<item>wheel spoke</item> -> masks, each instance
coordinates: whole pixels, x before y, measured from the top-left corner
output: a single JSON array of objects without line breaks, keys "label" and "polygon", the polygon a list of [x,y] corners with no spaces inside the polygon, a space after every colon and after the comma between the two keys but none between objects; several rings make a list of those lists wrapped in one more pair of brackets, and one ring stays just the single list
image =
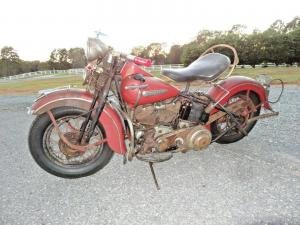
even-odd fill
[{"label": "wheel spoke", "polygon": [[[45,143],[47,147],[46,148],[50,154],[57,164],[64,165],[76,165],[83,164],[93,159],[96,155],[100,154],[102,150],[103,144],[101,144],[98,146],[92,146],[88,148],[85,152],[81,153],[77,153],[73,150],[66,146],[59,137],[57,129],[56,130],[52,124],[45,133],[46,138]],[[82,122],[83,118],[79,117],[75,118],[71,116],[67,116],[59,119],[55,121],[57,121],[60,132],[69,138],[73,138],[77,131],[79,126]],[[95,143],[103,140],[102,134],[99,128],[100,127],[96,127],[95,132],[90,141],[89,144]],[[68,140],[72,142],[72,140]]]}]

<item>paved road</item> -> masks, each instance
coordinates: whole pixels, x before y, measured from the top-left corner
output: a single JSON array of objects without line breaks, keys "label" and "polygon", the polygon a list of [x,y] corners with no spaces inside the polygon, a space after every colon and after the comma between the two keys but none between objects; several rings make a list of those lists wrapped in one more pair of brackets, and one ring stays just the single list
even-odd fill
[{"label": "paved road", "polygon": [[229,145],[223,145],[214,144],[204,151],[176,155],[172,160],[155,166],[158,177],[162,190],[156,192],[148,167],[143,162],[135,161],[123,166],[121,157],[115,155],[110,164],[101,171],[92,176],[80,179],[70,180],[63,179],[47,174],[36,165],[30,156],[27,145],[27,133],[33,117],[26,115],[26,107],[31,104],[34,96],[20,97],[0,97],[0,189],[0,224],[73,224],[98,224],[122,224],[126,225],[143,224],[243,224],[255,225],[262,224],[300,224],[300,141],[299,137],[300,129],[300,87],[289,87],[286,91],[281,102],[276,107],[281,113],[278,118],[260,121],[248,137],[237,143]]}]

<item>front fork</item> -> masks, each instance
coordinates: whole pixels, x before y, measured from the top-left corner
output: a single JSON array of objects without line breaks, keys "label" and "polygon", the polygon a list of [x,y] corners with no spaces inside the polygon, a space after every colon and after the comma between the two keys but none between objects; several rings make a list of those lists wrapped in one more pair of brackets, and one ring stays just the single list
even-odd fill
[{"label": "front fork", "polygon": [[[89,143],[90,139],[92,136],[97,125],[99,119],[104,108],[111,85],[113,79],[116,71],[117,62],[117,58],[113,58],[109,75],[104,87],[99,90],[96,90],[95,97],[94,97],[88,112],[88,114],[85,120],[82,124],[80,128],[80,131],[79,136],[77,142],[80,144],[85,144]],[[94,110],[95,110],[95,115],[93,118],[92,114]],[[92,118],[90,126],[89,123],[91,116]],[[99,103],[96,108],[96,111],[95,108],[97,102],[99,102]],[[86,137],[83,139],[85,133],[86,133]]]}]

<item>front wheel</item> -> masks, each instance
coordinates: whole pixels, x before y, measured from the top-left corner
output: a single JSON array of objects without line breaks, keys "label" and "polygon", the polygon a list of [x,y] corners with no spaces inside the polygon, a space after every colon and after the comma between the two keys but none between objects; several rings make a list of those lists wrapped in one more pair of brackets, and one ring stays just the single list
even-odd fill
[{"label": "front wheel", "polygon": [[[238,113],[238,117],[237,119],[240,123],[242,128],[248,133],[252,130],[255,125],[257,121],[254,121],[248,124],[248,120],[259,115],[261,107],[259,98],[255,93],[251,92],[239,92],[230,98],[225,106],[236,102],[240,100],[247,101],[248,103],[244,108],[240,108]],[[225,133],[226,134],[217,139],[216,142],[222,144],[227,144],[231,143],[236,142],[242,139],[245,135],[239,131],[236,127],[229,130],[232,124],[231,118],[227,115],[224,116],[215,121],[211,125],[211,127],[213,138],[217,138],[220,134]]]},{"label": "front wheel", "polygon": [[[95,146],[88,147],[84,152],[79,152],[69,148],[60,138],[56,129],[50,119],[48,114],[45,113],[40,115],[34,120],[30,129],[28,140],[30,152],[37,164],[46,171],[54,175],[65,178],[77,178],[90,175],[103,168],[110,160],[113,155],[113,152],[106,143]],[[71,107],[62,107],[51,110],[57,122],[59,129],[71,143],[76,143],[80,127],[84,120],[87,112],[80,109]],[[90,140],[89,144],[95,143],[105,139],[105,133],[100,123],[98,124],[95,129],[94,133]]]}]

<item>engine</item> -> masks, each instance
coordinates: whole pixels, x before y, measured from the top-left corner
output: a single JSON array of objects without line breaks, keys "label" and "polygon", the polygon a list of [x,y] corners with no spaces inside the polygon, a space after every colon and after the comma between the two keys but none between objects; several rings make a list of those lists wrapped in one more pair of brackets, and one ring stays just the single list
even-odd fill
[{"label": "engine", "polygon": [[172,101],[166,101],[146,106],[138,106],[135,110],[135,120],[139,123],[144,124],[142,125],[153,126],[158,124],[162,125],[166,125],[168,126],[173,123],[174,123],[178,116],[179,111],[181,107],[181,103],[179,100],[175,101],[171,100]]},{"label": "engine", "polygon": [[206,122],[208,118],[204,111],[205,105],[198,102],[190,101],[190,99],[182,98],[178,98],[176,99],[168,100],[150,105],[138,106],[134,112],[134,117],[136,126],[136,137],[138,144],[140,147],[140,153],[145,154],[155,151],[162,152],[175,149],[184,152],[192,149],[197,150],[203,149],[209,145],[211,141],[211,135],[210,131],[200,124]]},{"label": "engine", "polygon": [[179,129],[175,131],[161,136],[156,139],[156,140],[158,144],[158,151],[162,152],[169,148],[171,146],[182,152],[185,152],[192,149],[195,150],[200,150],[206,148],[211,142],[211,132],[207,129],[201,125],[200,125],[192,127]]}]

